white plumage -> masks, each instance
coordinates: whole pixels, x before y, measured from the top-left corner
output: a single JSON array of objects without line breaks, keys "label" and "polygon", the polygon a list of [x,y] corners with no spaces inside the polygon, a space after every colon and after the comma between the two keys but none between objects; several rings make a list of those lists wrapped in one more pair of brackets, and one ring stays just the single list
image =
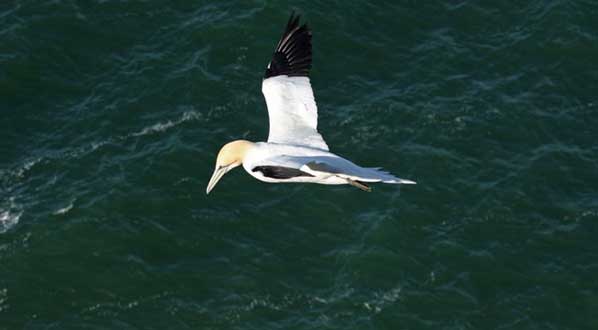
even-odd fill
[{"label": "white plumage", "polygon": [[268,109],[270,129],[269,130],[268,142],[283,144],[303,145],[325,150],[329,150],[327,144],[317,130],[318,117],[316,104],[310,82],[308,77],[290,77],[283,75],[264,79],[262,85],[262,91],[264,95]]}]

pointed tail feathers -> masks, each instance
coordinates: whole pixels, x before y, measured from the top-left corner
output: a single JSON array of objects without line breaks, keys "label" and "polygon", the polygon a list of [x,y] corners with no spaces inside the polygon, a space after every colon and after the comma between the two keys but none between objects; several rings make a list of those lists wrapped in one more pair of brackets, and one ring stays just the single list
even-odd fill
[{"label": "pointed tail feathers", "polygon": [[352,166],[347,166],[343,169],[337,168],[325,162],[312,161],[302,166],[301,170],[310,173],[325,173],[337,176],[343,178],[363,182],[379,182],[395,184],[417,184],[413,181],[399,178],[386,171],[383,170],[379,167],[365,168],[359,167],[351,163],[348,163]]},{"label": "pointed tail feathers", "polygon": [[369,173],[364,173],[364,178],[360,178],[361,181],[368,182],[380,182],[394,184],[416,184],[416,182],[411,180],[403,179],[397,177],[386,171],[385,171],[378,167],[373,168],[368,168],[364,169]]}]

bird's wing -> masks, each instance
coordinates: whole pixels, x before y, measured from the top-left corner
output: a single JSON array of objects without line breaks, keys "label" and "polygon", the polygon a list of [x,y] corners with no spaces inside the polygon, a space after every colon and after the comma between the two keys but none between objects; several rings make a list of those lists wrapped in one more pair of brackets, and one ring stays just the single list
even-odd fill
[{"label": "bird's wing", "polygon": [[328,151],[328,146],[317,130],[317,108],[309,78],[309,72],[312,60],[311,33],[306,24],[299,26],[299,17],[292,14],[287,24],[285,31],[282,36],[267,67],[262,85],[262,89],[268,109],[269,117],[269,133],[268,142],[307,146]]}]

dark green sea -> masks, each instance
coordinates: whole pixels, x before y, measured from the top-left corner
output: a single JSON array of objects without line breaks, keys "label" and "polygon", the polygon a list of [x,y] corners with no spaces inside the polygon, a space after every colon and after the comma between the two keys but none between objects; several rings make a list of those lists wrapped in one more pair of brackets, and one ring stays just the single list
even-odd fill
[{"label": "dark green sea", "polygon": [[[0,5],[0,329],[598,329],[598,2],[593,0],[515,1],[211,1],[5,0]],[[220,146],[234,139],[266,140],[269,121],[260,85],[264,69],[293,8],[300,12],[313,30],[314,59],[311,79],[319,109],[319,128],[332,151],[364,166],[381,166],[399,176],[419,182],[416,186],[375,185],[372,194],[347,186],[261,183],[238,168],[225,176],[209,196],[204,193]]]}]

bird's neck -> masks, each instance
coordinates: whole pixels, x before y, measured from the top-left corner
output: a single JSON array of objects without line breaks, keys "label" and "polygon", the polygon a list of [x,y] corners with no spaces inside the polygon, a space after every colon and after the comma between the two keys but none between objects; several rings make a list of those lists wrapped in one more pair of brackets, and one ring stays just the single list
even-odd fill
[{"label": "bird's neck", "polygon": [[245,140],[237,140],[230,143],[232,148],[231,147],[231,151],[234,155],[233,156],[239,163],[239,165],[243,162],[248,153],[255,145],[255,143]]}]

